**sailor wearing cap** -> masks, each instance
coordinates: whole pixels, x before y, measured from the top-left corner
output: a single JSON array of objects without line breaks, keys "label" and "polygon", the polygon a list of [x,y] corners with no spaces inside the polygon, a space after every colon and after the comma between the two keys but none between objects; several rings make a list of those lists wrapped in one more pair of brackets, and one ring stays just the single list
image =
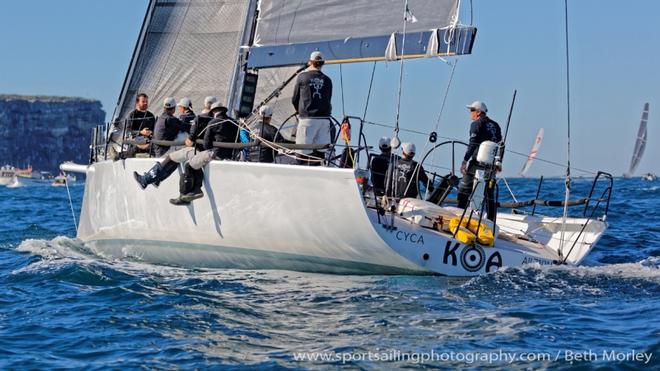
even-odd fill
[{"label": "sailor wearing cap", "polygon": [[[177,118],[174,116],[176,105],[176,99],[169,97],[164,100],[163,105],[164,111],[158,118],[155,127],[154,140],[172,141],[175,140],[177,136],[180,132],[187,132],[191,126],[183,123]],[[153,153],[155,157],[161,157],[169,150],[170,146],[156,145],[158,144],[153,143]]]},{"label": "sailor wearing cap", "polygon": [[[259,117],[258,121],[249,126],[251,134],[253,135],[270,142],[275,142],[278,129],[272,123],[273,110],[270,106],[266,105],[260,107],[258,113]],[[270,163],[274,162],[276,151],[270,146],[263,144],[258,145],[260,146],[252,147],[248,150],[248,160],[252,162],[263,162]]]},{"label": "sailor wearing cap", "polygon": [[416,146],[412,143],[406,142],[402,144],[402,158],[397,160],[394,165],[389,167],[386,178],[386,194],[390,197],[394,197],[398,199],[407,198],[416,198],[420,193],[419,183],[422,182],[427,188],[429,192],[433,190],[433,186],[430,182],[422,165],[413,160],[416,150]]},{"label": "sailor wearing cap", "polygon": [[208,114],[210,113],[211,107],[214,103],[218,102],[218,98],[214,96],[206,96],[204,100],[204,107],[201,112],[200,115],[207,115],[212,116]]},{"label": "sailor wearing cap", "polygon": [[391,155],[391,139],[388,137],[382,137],[379,141],[379,147],[381,154],[373,155],[370,160],[370,164],[369,168],[371,173],[371,180],[374,192],[377,196],[381,196],[385,194],[385,177],[390,163]]},{"label": "sailor wearing cap", "polygon": [[[310,54],[309,69],[299,74],[294,89],[292,103],[299,119],[296,135],[296,144],[330,144],[332,140],[331,136],[332,124],[330,120],[331,112],[332,82],[330,78],[320,71],[325,61],[322,55],[318,50]],[[317,151],[313,154],[311,150],[298,150],[302,164],[305,159],[324,157],[324,151]]]},{"label": "sailor wearing cap", "polygon": [[[474,183],[474,178],[477,167],[476,158],[479,146],[485,141],[491,141],[496,143],[500,143],[502,139],[501,129],[498,123],[494,121],[487,116],[488,109],[484,102],[476,101],[466,106],[470,112],[471,121],[469,143],[461,167],[461,172],[463,176],[459,185],[458,194],[458,208],[467,208]],[[488,218],[494,220],[495,215],[494,188],[490,187],[486,187],[486,198],[488,201]]]},{"label": "sailor wearing cap", "polygon": [[178,102],[177,106],[179,110],[179,114],[178,118],[185,124],[191,124],[193,120],[194,120],[196,116],[192,109],[192,103],[190,99],[185,97]]}]

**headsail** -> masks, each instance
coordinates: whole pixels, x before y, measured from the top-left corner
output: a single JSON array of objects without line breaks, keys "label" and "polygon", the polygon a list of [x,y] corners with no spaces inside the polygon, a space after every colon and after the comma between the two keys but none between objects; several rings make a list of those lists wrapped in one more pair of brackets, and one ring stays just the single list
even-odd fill
[{"label": "headsail", "polygon": [[633,154],[628,172],[624,175],[627,177],[631,177],[636,170],[640,162],[644,152],[646,144],[647,136],[647,125],[649,110],[649,103],[645,103],[638,132]]},{"label": "headsail", "polygon": [[540,128],[536,136],[534,143],[525,163],[519,174],[520,176],[524,177],[531,166],[537,155],[541,145],[544,134],[544,129]]},{"label": "headsail", "polygon": [[[331,0],[322,2],[311,0],[288,1],[284,0],[261,0],[254,39],[251,46],[248,66],[254,68],[294,65],[303,63],[312,51],[318,50],[323,53],[328,63],[342,63],[384,59],[391,38],[395,40],[396,56],[421,57],[432,55],[470,54],[476,31],[474,27],[459,26],[458,22],[459,0],[408,0],[406,36],[409,40],[416,40],[406,44],[406,50],[400,50],[404,4],[403,0]],[[427,51],[429,45],[438,50]]]},{"label": "headsail", "polygon": [[199,109],[205,96],[214,95],[224,102],[228,101],[235,69],[251,1],[243,0],[212,1],[206,0],[151,0],[138,42],[124,84],[113,119],[122,118],[133,109],[134,99],[138,93],[143,92],[149,95],[153,111],[157,111],[165,97],[172,96],[177,98],[188,97],[192,100],[195,109]]}]

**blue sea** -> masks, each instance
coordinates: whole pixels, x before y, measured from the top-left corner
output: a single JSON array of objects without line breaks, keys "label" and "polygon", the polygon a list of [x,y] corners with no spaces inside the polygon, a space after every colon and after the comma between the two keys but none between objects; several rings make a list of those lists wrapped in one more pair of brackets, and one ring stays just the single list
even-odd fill
[{"label": "blue sea", "polygon": [[[334,369],[345,367],[356,369],[440,368],[559,369],[569,368],[660,369],[660,182],[647,182],[637,179],[616,179],[609,217],[610,229],[581,267],[564,266],[511,268],[473,279],[430,276],[344,276],[283,271],[198,270],[152,265],[136,261],[111,261],[95,255],[77,241],[66,189],[33,182],[19,188],[0,188],[0,369],[93,369],[172,368],[221,369]],[[536,180],[512,179],[510,183],[519,198],[532,198],[536,190]],[[546,180],[547,197],[562,198],[563,179]],[[84,189],[82,184],[71,185],[73,207],[77,218]],[[574,193],[589,191],[590,180],[575,180]]]}]

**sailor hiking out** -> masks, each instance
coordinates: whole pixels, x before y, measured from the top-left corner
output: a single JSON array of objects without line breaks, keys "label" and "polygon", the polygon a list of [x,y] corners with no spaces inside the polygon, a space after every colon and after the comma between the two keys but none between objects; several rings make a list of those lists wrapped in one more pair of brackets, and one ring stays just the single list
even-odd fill
[{"label": "sailor hiking out", "polygon": [[[170,97],[165,99],[163,104],[164,110],[156,122],[154,137],[155,140],[172,141],[176,139],[177,135],[181,132],[188,132],[190,128],[190,124],[186,124],[174,116],[176,106],[176,102],[174,98]],[[162,157],[170,148],[170,146],[160,145],[153,143],[153,153],[155,157]]]},{"label": "sailor hiking out", "polygon": [[170,203],[177,205],[186,205],[196,199],[203,197],[202,187],[204,178],[203,167],[214,159],[222,160],[233,159],[234,155],[234,149],[214,147],[214,142],[225,143],[236,143],[239,138],[239,130],[238,123],[232,118],[227,115],[227,108],[218,101],[211,106],[211,112],[214,116],[205,128],[201,129],[198,135],[203,134],[203,151],[197,152],[186,164],[184,173],[180,181],[179,198],[170,199]]},{"label": "sailor hiking out", "polygon": [[[184,164],[188,161],[199,151],[204,151],[203,145],[195,142],[203,137],[203,131],[207,125],[213,118],[209,112],[203,113],[198,116],[196,116],[192,122],[188,136],[185,141],[185,147],[173,152],[167,153],[162,163],[158,162],[148,171],[142,175],[134,171],[134,177],[143,190],[150,184],[152,184],[157,187],[177,169],[179,164]],[[207,101],[216,97],[207,97]]]}]

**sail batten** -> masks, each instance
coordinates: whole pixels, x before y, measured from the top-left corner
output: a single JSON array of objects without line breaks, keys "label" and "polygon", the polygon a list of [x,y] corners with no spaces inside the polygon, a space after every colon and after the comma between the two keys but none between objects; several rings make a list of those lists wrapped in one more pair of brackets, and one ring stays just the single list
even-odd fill
[{"label": "sail batten", "polygon": [[647,138],[647,124],[649,112],[649,103],[645,103],[642,115],[635,145],[629,169],[625,175],[628,177],[632,176],[635,172],[641,161],[641,159],[645,150]]}]

